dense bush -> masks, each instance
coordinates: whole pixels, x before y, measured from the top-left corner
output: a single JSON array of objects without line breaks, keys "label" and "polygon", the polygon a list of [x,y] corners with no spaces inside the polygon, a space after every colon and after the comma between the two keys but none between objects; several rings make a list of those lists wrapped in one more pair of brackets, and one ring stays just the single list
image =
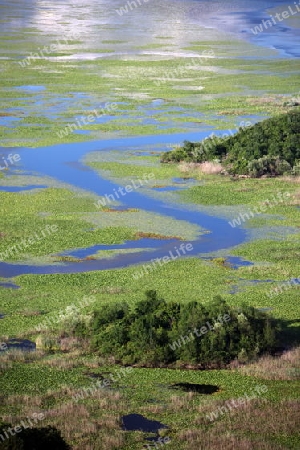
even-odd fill
[{"label": "dense bush", "polygon": [[[271,350],[275,344],[275,330],[274,321],[264,313],[249,307],[232,308],[220,297],[216,297],[212,303],[205,306],[197,302],[182,304],[174,302],[168,303],[158,297],[155,291],[147,291],[145,300],[139,301],[134,310],[130,310],[127,304],[117,304],[103,307],[94,314],[92,333],[92,348],[104,356],[113,356],[124,364],[135,364],[152,366],[169,364],[179,362],[200,365],[204,367],[221,366],[237,358],[244,361],[252,358],[263,352]],[[206,333],[199,332],[204,325],[207,329]],[[223,319],[222,324],[218,317],[227,317],[227,322]],[[192,330],[198,329],[198,335]],[[209,329],[208,322],[213,329]]]},{"label": "dense bush", "polygon": [[[60,431],[54,427],[48,426],[49,427],[37,428],[28,428],[24,429],[19,433],[12,437],[8,431],[7,433],[10,437],[4,441],[0,437],[0,450],[66,450],[70,450],[70,447],[65,442],[61,436]],[[0,423],[0,435],[4,435],[4,433],[9,427],[13,429],[12,425]]]},{"label": "dense bush", "polygon": [[265,120],[247,128],[241,128],[236,135],[224,138],[210,138],[198,143],[193,143],[185,141],[183,147],[162,155],[161,162],[177,162],[181,161],[196,162],[210,161],[216,159],[222,160],[230,173],[235,174],[243,174],[250,175],[255,177],[265,175],[275,176],[285,173],[298,174],[299,170],[300,152],[300,109],[286,114]]},{"label": "dense bush", "polygon": [[255,177],[260,177],[264,175],[278,176],[291,171],[291,167],[288,162],[277,157],[267,155],[259,159],[255,159],[248,163],[247,167],[247,171],[250,176]]},{"label": "dense bush", "polygon": [[216,136],[212,137],[209,137],[198,143],[194,143],[189,141],[184,141],[183,146],[174,150],[163,153],[161,157],[161,163],[177,162],[181,162],[182,161],[199,163],[207,161],[215,160],[215,159],[219,160],[223,158],[226,154],[226,149],[223,144],[223,140]]}]

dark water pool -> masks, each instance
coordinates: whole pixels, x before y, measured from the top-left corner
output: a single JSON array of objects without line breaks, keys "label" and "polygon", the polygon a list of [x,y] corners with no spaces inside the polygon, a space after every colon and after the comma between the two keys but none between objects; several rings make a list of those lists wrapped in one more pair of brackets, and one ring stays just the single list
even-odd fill
[{"label": "dark water pool", "polygon": [[8,351],[9,350],[14,350],[31,351],[35,351],[36,349],[36,344],[33,342],[29,340],[25,339],[9,339],[6,343]]},{"label": "dark water pool", "polygon": [[171,385],[171,389],[176,389],[181,390],[187,392],[193,392],[205,395],[210,395],[215,393],[219,391],[220,389],[219,387],[215,385],[205,384],[198,384],[185,382],[182,382]]},{"label": "dark water pool", "polygon": [[157,433],[159,429],[164,429],[168,428],[167,426],[158,421],[154,420],[150,420],[142,415],[138,414],[130,414],[122,417],[122,426],[125,431],[142,431],[146,433]]}]

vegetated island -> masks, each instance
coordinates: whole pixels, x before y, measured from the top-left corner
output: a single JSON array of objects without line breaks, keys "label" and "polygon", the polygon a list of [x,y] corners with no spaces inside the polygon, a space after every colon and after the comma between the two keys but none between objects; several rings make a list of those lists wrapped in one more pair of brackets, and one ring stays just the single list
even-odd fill
[{"label": "vegetated island", "polygon": [[216,296],[210,304],[204,305],[195,301],[184,304],[177,302],[167,302],[158,296],[155,290],[146,291],[146,298],[138,302],[133,310],[126,302],[102,306],[99,310],[95,311],[89,322],[83,319],[64,326],[64,332],[69,335],[90,342],[90,350],[99,354],[103,357],[112,357],[122,365],[135,365],[141,367],[186,367],[202,369],[217,368],[222,368],[234,360],[244,363],[253,359],[265,353],[271,353],[275,350],[278,339],[278,323],[269,315],[252,307],[247,306],[231,307],[220,296]]},{"label": "vegetated island", "polygon": [[166,152],[161,157],[161,163],[178,163],[184,161],[188,163],[202,163],[211,162],[219,165],[221,173],[227,173],[234,176],[241,175],[253,177],[288,175],[300,175],[300,109],[298,108],[288,113],[270,118],[246,128],[240,128],[236,135],[228,137],[211,136],[200,142],[194,142],[185,141],[182,147]]}]

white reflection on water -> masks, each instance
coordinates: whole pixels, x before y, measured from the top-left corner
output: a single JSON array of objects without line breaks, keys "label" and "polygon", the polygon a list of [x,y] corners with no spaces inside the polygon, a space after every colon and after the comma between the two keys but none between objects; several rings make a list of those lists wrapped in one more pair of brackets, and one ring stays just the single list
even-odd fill
[{"label": "white reflection on water", "polygon": [[292,3],[280,0],[250,0],[223,1],[215,0],[150,0],[146,3],[140,0],[141,4],[121,16],[115,11],[128,3],[124,0],[92,0],[84,3],[80,0],[49,1],[35,0],[18,0],[11,2],[0,0],[1,28],[3,32],[11,31],[15,32],[27,30],[24,34],[24,39],[36,39],[36,31],[43,45],[58,39],[72,39],[74,35],[82,42],[82,48],[94,49],[105,48],[103,41],[124,41],[119,43],[114,42],[106,44],[120,51],[127,51],[141,46],[159,42],[177,51],[190,42],[204,40],[223,40],[227,32],[229,40],[237,36],[242,39],[248,39],[259,43],[264,46],[276,48],[291,55],[300,56],[300,39],[296,40],[298,35],[297,23],[300,27],[300,15],[287,23],[285,21],[255,36],[250,28],[260,23],[263,18],[268,18],[269,10],[274,14],[276,9],[281,10]]}]

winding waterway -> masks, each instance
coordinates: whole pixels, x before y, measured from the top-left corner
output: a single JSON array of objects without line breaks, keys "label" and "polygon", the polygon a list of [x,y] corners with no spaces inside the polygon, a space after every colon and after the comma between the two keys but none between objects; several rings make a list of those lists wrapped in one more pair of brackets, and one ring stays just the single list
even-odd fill
[{"label": "winding waterway", "polygon": [[[108,148],[120,149],[125,151],[128,147],[136,146],[141,150],[150,144],[176,143],[181,142],[185,139],[196,140],[203,139],[204,133],[194,133],[187,135],[177,134],[158,136],[149,136],[133,138],[127,138],[76,144],[66,144],[35,149],[28,148],[18,149],[22,163],[22,169],[28,173],[50,176],[58,180],[100,195],[111,192],[119,187],[86,166],[86,170],[82,170],[81,166],[71,162],[83,160],[85,155],[92,151],[104,151]],[[232,228],[226,220],[200,212],[194,211],[187,206],[164,202],[150,197],[138,190],[127,194],[122,201],[125,207],[140,209],[196,224],[209,231],[209,233],[202,235],[196,240],[192,241],[193,250],[189,252],[188,256],[204,254],[238,245],[246,239],[246,233],[243,229]],[[156,247],[151,252],[147,251],[130,254],[119,255],[113,258],[97,260],[92,260],[73,263],[66,263],[59,265],[32,265],[0,263],[0,277],[11,277],[23,274],[75,273],[124,267],[134,264],[145,262],[168,255],[180,242],[175,240],[163,241],[156,240]],[[118,248],[128,248],[128,246],[106,246],[107,249]],[[146,242],[145,246],[155,246],[153,242]],[[129,247],[140,246],[139,241]],[[76,243],[74,243],[74,251],[76,248]]]}]

